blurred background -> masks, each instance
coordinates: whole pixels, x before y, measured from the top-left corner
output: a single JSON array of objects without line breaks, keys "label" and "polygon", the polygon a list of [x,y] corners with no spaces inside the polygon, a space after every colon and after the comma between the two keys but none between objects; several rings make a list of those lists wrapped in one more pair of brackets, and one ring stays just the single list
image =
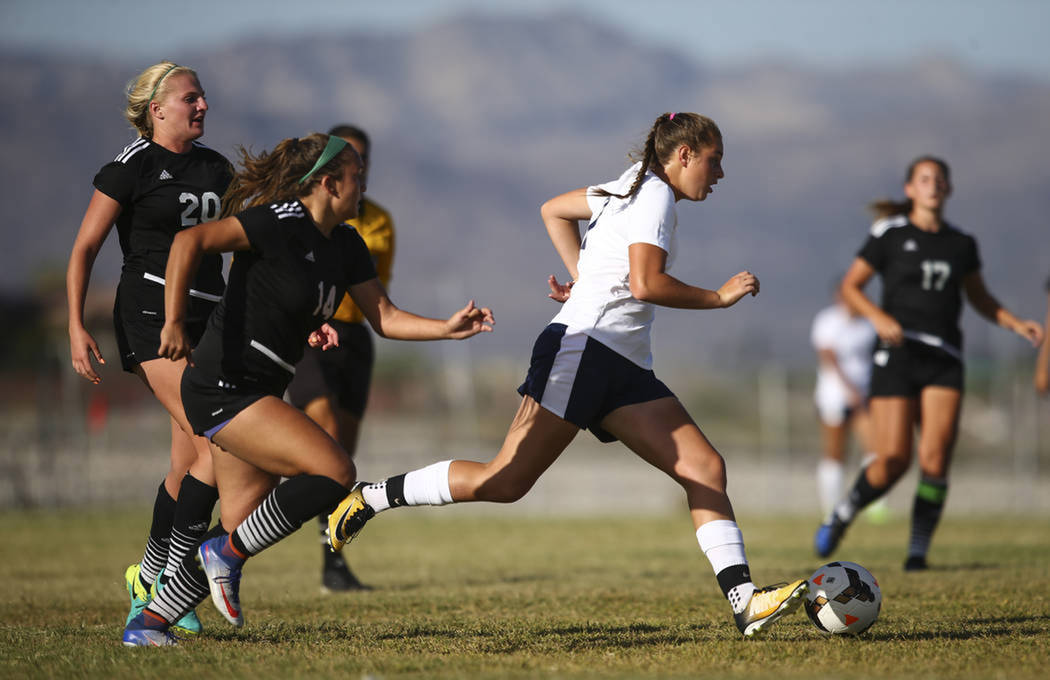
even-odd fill
[{"label": "blurred background", "polygon": [[[1050,209],[1050,52],[1044,47],[1050,4],[1037,0],[881,1],[600,2],[596,0],[336,2],[95,0],[6,0],[0,7],[0,86],[7,97],[0,111],[0,190],[5,208],[0,273],[0,508],[148,502],[167,463],[168,419],[137,378],[120,373],[110,313],[121,260],[115,234],[110,236],[92,272],[88,324],[109,360],[99,387],[83,382],[69,367],[64,268],[98,169],[134,137],[122,115],[125,84],[149,64],[168,58],[197,69],[211,105],[203,142],[233,158],[237,146],[268,150],[279,140],[351,121],[370,131],[374,146],[368,195],[392,211],[399,232],[391,295],[403,308],[443,317],[472,297],[496,311],[497,331],[463,343],[378,343],[379,362],[357,462],[365,479],[447,457],[488,458],[514,412],[533,339],[557,309],[547,297],[546,276],[565,274],[537,215],[540,203],[559,192],[618,177],[658,113],[695,110],[715,118],[725,135],[725,178],[704,204],[679,203],[679,253],[674,275],[712,289],[744,267],[760,275],[763,293],[724,312],[659,311],[654,335],[655,368],[728,460],[731,491],[738,510],[817,513],[813,472],[819,453],[810,324],[867,234],[866,202],[900,195],[906,164],[921,153],[942,156],[952,165],[955,191],[947,219],[978,238],[988,288],[1018,315],[1043,321],[1050,261],[1047,221]],[[1050,412],[1030,388],[1035,351],[967,310],[963,317],[969,382],[950,505],[959,512],[1050,512]],[[673,485],[618,446],[600,446],[585,432],[520,507],[524,511],[599,511],[679,507],[683,501]],[[915,486],[901,483],[889,501],[903,513]]]}]

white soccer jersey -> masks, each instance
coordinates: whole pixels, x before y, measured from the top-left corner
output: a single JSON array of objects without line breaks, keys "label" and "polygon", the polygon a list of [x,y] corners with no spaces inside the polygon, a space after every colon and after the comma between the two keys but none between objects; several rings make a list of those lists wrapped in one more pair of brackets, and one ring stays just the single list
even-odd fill
[{"label": "white soccer jersey", "polygon": [[671,187],[649,170],[638,193],[630,200],[591,194],[597,187],[620,195],[626,193],[640,169],[640,163],[636,163],[615,180],[589,189],[587,198],[592,214],[578,262],[578,276],[570,297],[551,322],[565,324],[570,332],[581,332],[609,347],[643,368],[651,369],[650,331],[656,306],[635,299],[631,294],[629,284],[630,269],[628,247],[636,242],[652,244],[667,252],[666,270],[670,269],[676,249],[676,223],[675,199]]},{"label": "white soccer jersey", "polygon": [[[815,317],[812,328],[811,341],[816,350],[832,350],[843,373],[852,384],[866,397],[870,381],[872,352],[876,337],[874,329],[868,320],[861,316],[851,317],[844,305],[834,305],[821,310]],[[818,370],[815,398],[818,406],[846,408],[849,392],[834,369],[821,363]]]}]

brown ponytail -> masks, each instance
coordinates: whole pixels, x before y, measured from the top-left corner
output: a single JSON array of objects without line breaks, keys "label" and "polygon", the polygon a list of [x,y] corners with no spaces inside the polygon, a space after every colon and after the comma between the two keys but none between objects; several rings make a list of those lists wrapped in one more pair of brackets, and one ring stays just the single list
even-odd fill
[{"label": "brown ponytail", "polygon": [[[897,215],[909,215],[912,209],[912,203],[911,199],[906,198],[902,200],[882,199],[871,202],[866,206],[868,211],[877,219],[881,219]],[[908,184],[912,179],[917,166],[926,162],[935,163],[942,171],[946,180],[950,181],[950,168],[944,160],[930,155],[923,155],[913,160],[909,165],[906,172],[904,184]]]},{"label": "brown ponytail", "polygon": [[661,114],[656,120],[650,130],[638,157],[637,150],[630,158],[635,161],[641,160],[641,166],[629,190],[622,195],[599,189],[594,192],[598,195],[628,199],[637,194],[643,182],[647,171],[667,163],[679,147],[684,145],[695,151],[720,143],[723,137],[716,123],[708,117],[696,113],[680,112]]},{"label": "brown ponytail", "polygon": [[329,135],[315,133],[306,137],[285,139],[280,142],[270,151],[254,155],[242,146],[237,148],[241,168],[235,175],[222,200],[222,217],[229,217],[247,208],[274,202],[278,200],[308,195],[323,176],[339,175],[349,157],[345,150],[334,157],[304,183],[299,183],[300,178],[309,172],[322,153],[329,140]]}]

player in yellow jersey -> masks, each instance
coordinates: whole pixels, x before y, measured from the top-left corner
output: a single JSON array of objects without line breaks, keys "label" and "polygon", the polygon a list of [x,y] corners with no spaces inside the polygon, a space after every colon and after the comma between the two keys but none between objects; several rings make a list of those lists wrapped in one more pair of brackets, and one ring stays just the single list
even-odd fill
[{"label": "player in yellow jersey", "polygon": [[[339,346],[323,351],[308,347],[302,360],[296,367],[296,374],[288,388],[286,398],[293,405],[303,411],[337,441],[353,457],[355,453],[361,423],[367,402],[374,361],[373,339],[361,312],[347,293],[329,323],[339,332]],[[358,217],[344,224],[357,230],[365,242],[372,256],[379,279],[385,287],[389,286],[395,247],[394,225],[391,216],[385,209],[363,196]],[[327,550],[324,536],[329,512],[319,515],[323,556],[322,592],[366,589],[349,569],[341,555]],[[368,135],[361,129],[351,125],[337,125],[328,134],[343,138],[358,151],[363,161],[365,183],[369,166],[371,144]]]}]

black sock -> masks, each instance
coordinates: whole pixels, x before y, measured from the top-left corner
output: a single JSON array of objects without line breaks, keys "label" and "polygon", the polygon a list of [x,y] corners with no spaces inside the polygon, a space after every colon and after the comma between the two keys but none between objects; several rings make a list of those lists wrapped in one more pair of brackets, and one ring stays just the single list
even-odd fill
[{"label": "black sock", "polygon": [[833,513],[841,522],[848,524],[852,521],[858,512],[868,505],[887,493],[890,487],[876,488],[869,482],[866,475],[867,468],[861,470],[846,498],[835,507]]},{"label": "black sock", "polygon": [[328,526],[328,517],[338,506],[337,502],[321,512],[317,517],[319,526],[320,542],[322,550],[323,560],[325,565],[338,561],[336,558],[340,558],[340,553],[332,551],[329,547],[327,536]]},{"label": "black sock", "polygon": [[169,546],[176,506],[176,501],[167,491],[163,481],[158,488],[153,510],[153,518],[145,551],[141,563],[139,578],[142,584],[147,590],[151,588],[158,575],[162,572],[166,564],[169,552]]},{"label": "black sock", "polygon": [[204,483],[187,473],[182,481],[176,505],[166,568],[160,578],[163,585],[177,570],[184,557],[194,551],[208,528],[214,506],[218,499],[217,488]]},{"label": "black sock", "polygon": [[716,575],[718,583],[724,594],[728,600],[730,591],[734,588],[738,586],[752,581],[748,564],[737,564],[725,568]]},{"label": "black sock", "polygon": [[249,556],[256,554],[294,532],[306,521],[332,505],[337,503],[350,493],[349,489],[327,477],[316,475],[302,475],[287,480],[274,489],[254,511],[232,532],[231,539],[234,548],[244,555]]},{"label": "black sock", "polygon": [[917,488],[912,511],[911,533],[908,553],[909,557],[916,556],[925,557],[928,552],[932,537],[941,517],[947,494],[947,479],[930,477],[922,474]]},{"label": "black sock", "polygon": [[386,491],[388,501],[390,508],[406,506],[404,492],[405,474],[402,474],[386,479]]}]

